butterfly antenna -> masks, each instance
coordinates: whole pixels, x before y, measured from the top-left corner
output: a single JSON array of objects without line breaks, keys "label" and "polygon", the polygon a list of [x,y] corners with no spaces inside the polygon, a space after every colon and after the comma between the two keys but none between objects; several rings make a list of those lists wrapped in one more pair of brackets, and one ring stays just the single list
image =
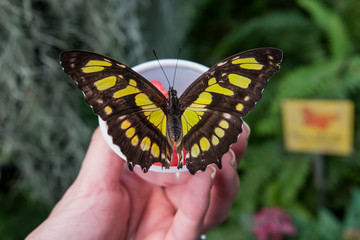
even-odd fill
[{"label": "butterfly antenna", "polygon": [[178,62],[180,57],[181,49],[180,47],[179,50],[177,59],[174,73],[173,79],[172,86],[174,86],[175,79],[177,70]]},{"label": "butterfly antenna", "polygon": [[154,49],[153,48],[153,53],[155,57],[158,62],[160,67],[164,74],[167,81],[169,85],[169,87],[171,87],[170,82],[161,64],[160,63],[160,62]]}]

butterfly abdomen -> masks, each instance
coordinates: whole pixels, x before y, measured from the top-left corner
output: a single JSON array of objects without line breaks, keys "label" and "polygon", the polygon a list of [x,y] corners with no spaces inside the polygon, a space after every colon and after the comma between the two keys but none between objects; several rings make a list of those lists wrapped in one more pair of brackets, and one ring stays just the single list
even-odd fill
[{"label": "butterfly abdomen", "polygon": [[176,141],[180,138],[182,130],[181,125],[181,121],[179,116],[172,115],[174,116],[168,116],[168,121],[167,123],[168,127],[169,135],[172,140]]},{"label": "butterfly abdomen", "polygon": [[169,136],[173,141],[177,141],[180,137],[182,132],[181,117],[181,112],[179,103],[179,99],[178,99],[176,90],[172,89],[171,87],[168,92],[167,113],[167,127]]}]

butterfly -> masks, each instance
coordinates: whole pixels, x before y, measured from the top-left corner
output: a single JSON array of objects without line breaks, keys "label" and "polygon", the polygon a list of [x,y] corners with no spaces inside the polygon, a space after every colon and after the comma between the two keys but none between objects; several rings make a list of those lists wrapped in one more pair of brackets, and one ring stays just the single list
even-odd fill
[{"label": "butterfly", "polygon": [[74,79],[84,94],[86,103],[92,107],[95,114],[99,115],[108,125],[108,133],[112,138],[114,144],[120,147],[122,153],[126,156],[129,169],[132,171],[136,164],[146,173],[152,164],[160,162],[162,167],[168,168],[175,154],[179,159],[178,168],[182,168],[184,155],[186,166],[190,173],[194,174],[199,170],[204,171],[209,164],[215,163],[221,170],[221,157],[226,153],[242,131],[242,119],[255,105],[262,97],[262,92],[270,78],[279,70],[283,54],[281,50],[274,48],[260,48],[239,53],[220,61],[199,77],[178,97],[175,89],[170,85],[167,98],[145,78],[122,63],[108,57],[92,52],[76,50],[65,51],[60,54],[60,61],[64,71]]}]

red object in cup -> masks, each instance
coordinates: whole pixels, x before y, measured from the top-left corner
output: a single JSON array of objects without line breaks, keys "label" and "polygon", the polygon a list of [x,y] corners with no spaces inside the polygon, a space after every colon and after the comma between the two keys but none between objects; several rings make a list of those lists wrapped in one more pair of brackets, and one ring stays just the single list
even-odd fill
[{"label": "red object in cup", "polygon": [[156,80],[151,80],[153,81],[150,81],[165,97],[168,98],[168,94],[167,96],[168,91],[163,87],[161,82]]}]

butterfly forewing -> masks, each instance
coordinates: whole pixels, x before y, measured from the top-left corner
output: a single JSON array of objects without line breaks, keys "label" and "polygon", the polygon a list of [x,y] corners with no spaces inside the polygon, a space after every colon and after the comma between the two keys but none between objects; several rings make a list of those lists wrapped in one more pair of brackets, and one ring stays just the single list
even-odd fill
[{"label": "butterfly forewing", "polygon": [[71,76],[76,82],[85,95],[85,101],[92,106],[94,112],[107,122],[108,128],[108,133],[113,139],[114,144],[118,145],[123,153],[127,158],[130,169],[136,164],[141,166],[144,171],[147,171],[152,164],[156,162],[161,162],[163,166],[168,167],[172,152],[172,149],[166,139],[166,116],[163,110],[166,105],[166,98],[149,82],[137,73],[120,62],[98,54],[79,50],[63,52],[60,56],[61,64],[65,72]]},{"label": "butterfly forewing", "polygon": [[184,92],[180,98],[183,113],[181,118],[183,130],[183,139],[177,150],[178,151],[185,149],[188,153],[186,157],[186,165],[190,172],[194,173],[199,170],[205,170],[206,166],[212,163],[216,163],[221,169],[221,159],[224,153],[228,151],[231,144],[235,142],[242,129],[242,122],[241,118],[254,108],[256,102],[261,99],[262,92],[271,76],[279,71],[279,65],[282,59],[282,51],[274,48],[264,48],[247,51],[237,54],[225,59],[213,66],[206,72],[202,75]]}]

